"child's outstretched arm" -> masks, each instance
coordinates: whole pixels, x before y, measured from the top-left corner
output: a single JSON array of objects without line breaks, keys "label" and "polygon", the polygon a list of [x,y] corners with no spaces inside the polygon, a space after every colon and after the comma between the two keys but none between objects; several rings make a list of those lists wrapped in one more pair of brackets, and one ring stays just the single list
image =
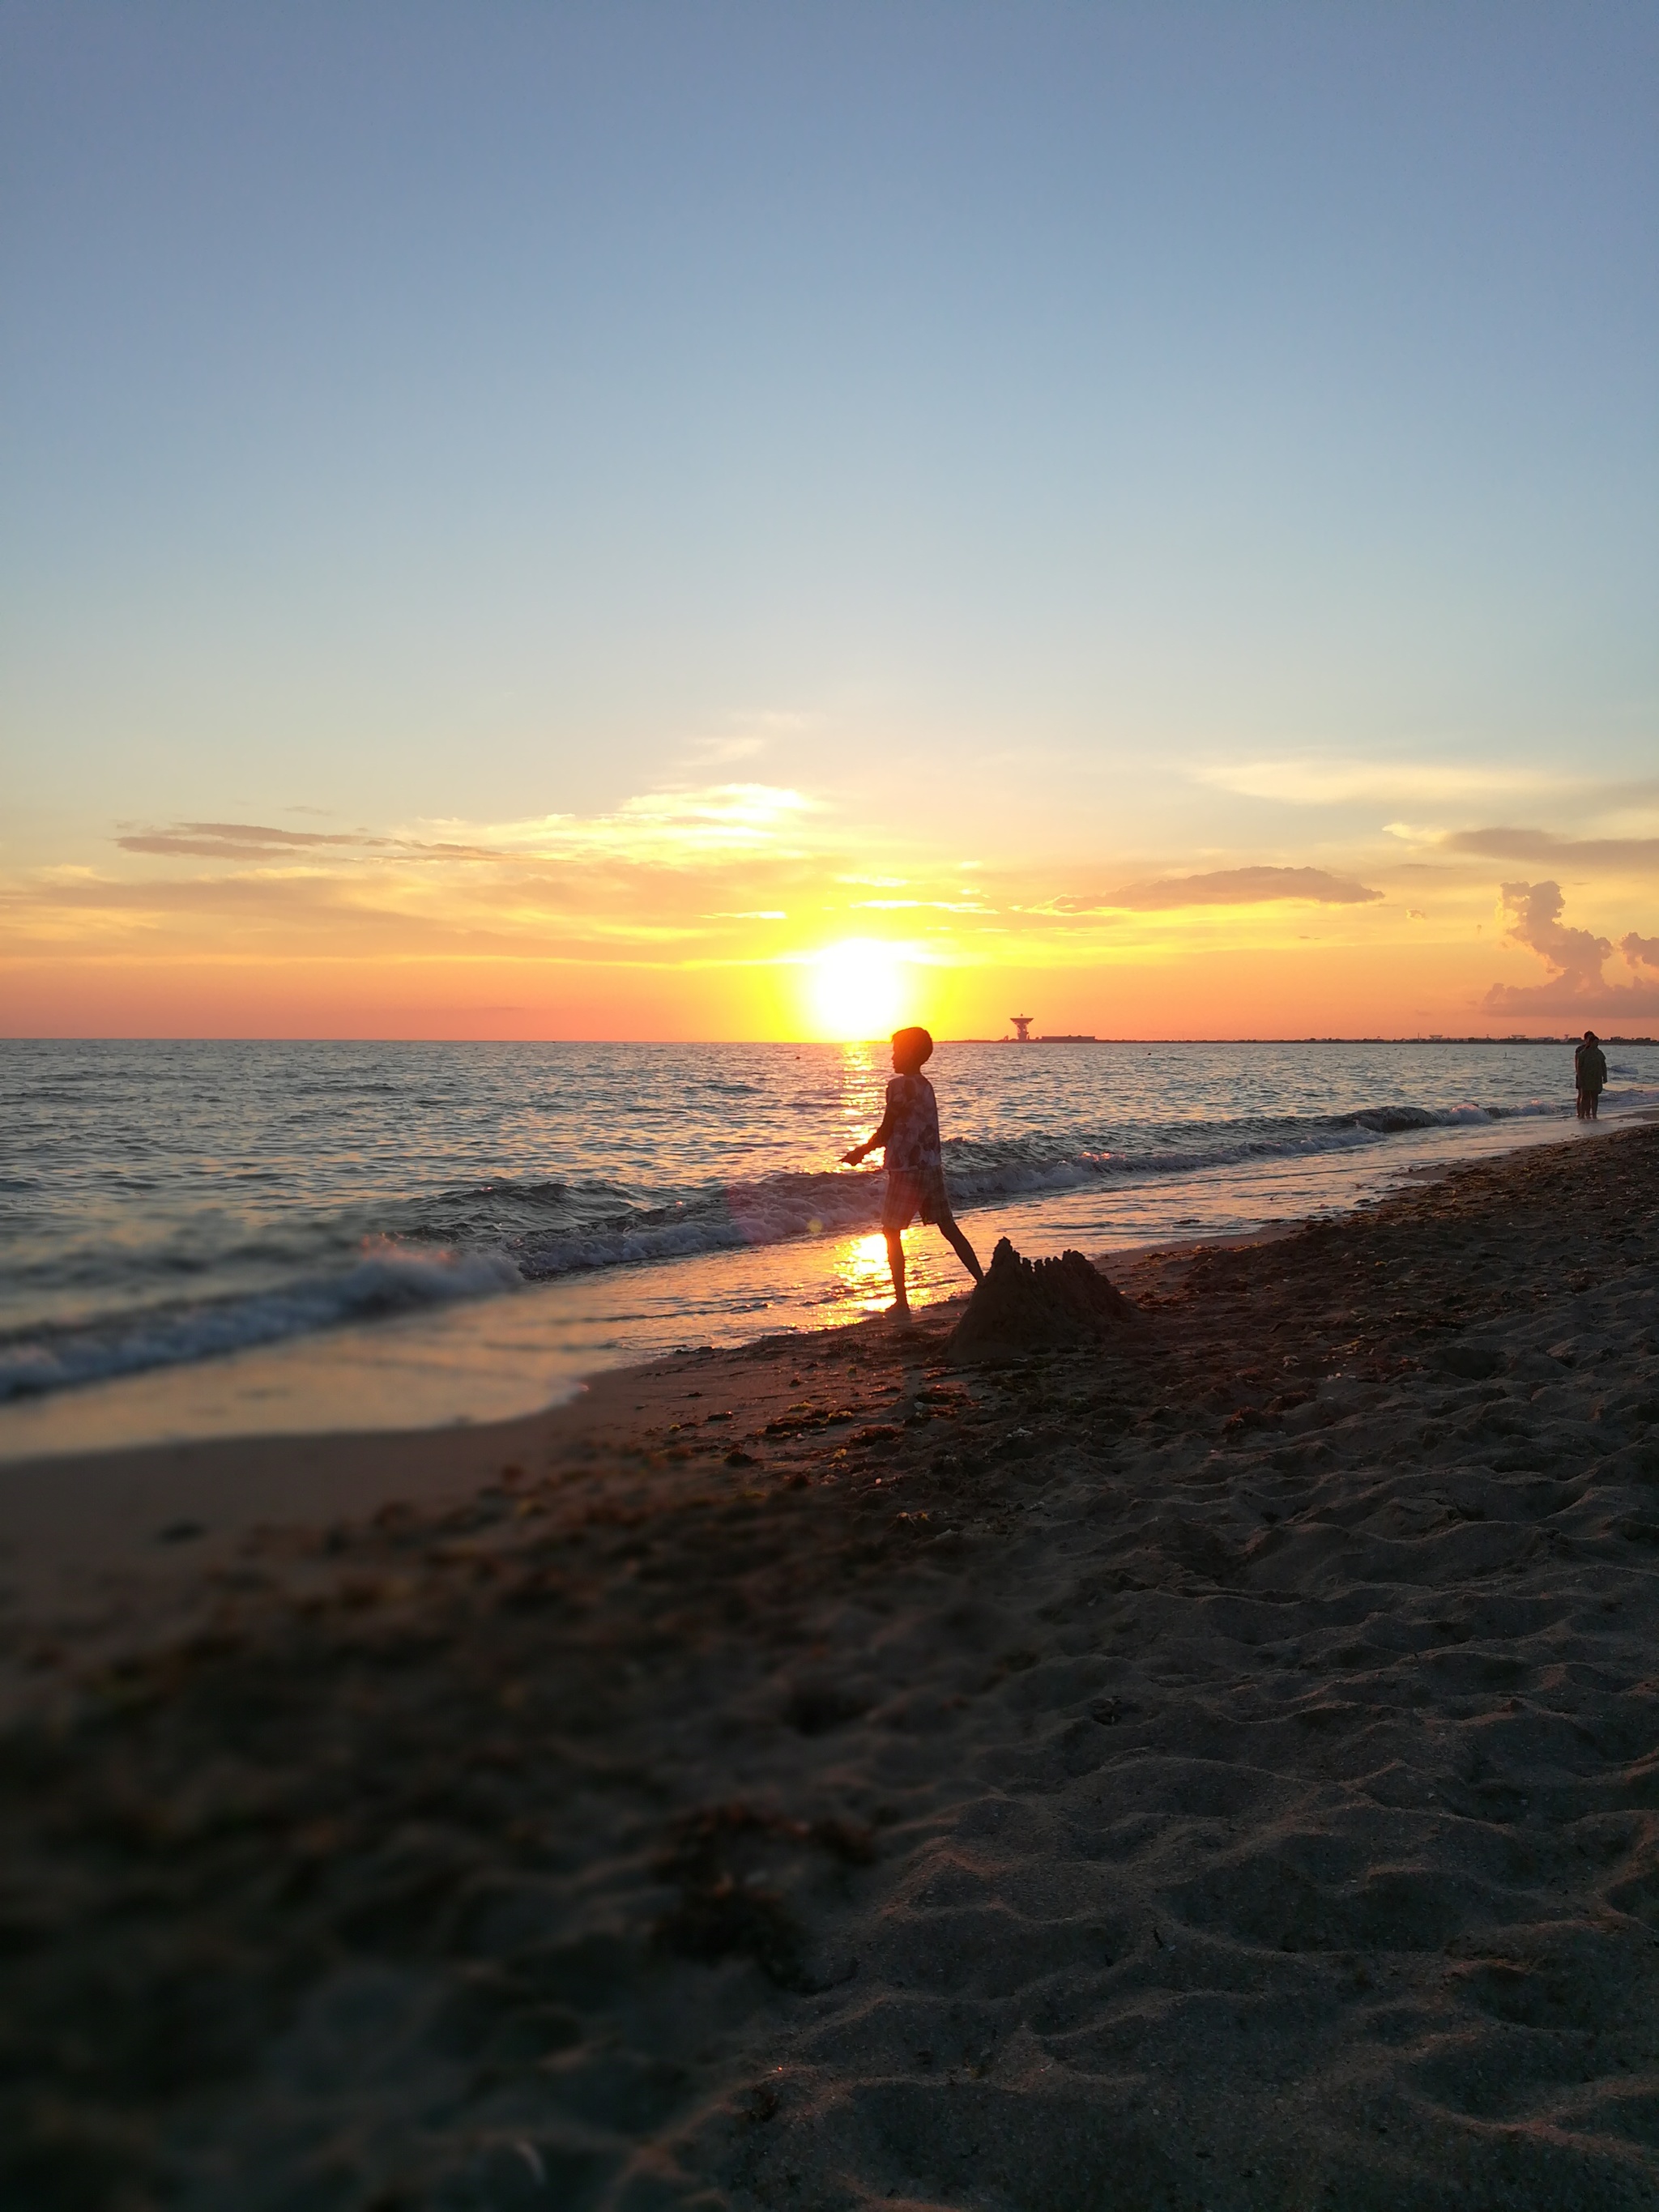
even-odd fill
[{"label": "child's outstretched arm", "polygon": [[859,1165],[870,1152],[885,1144],[888,1139],[890,1109],[884,1114],[882,1121],[868,1139],[855,1146],[842,1156],[843,1164]]}]

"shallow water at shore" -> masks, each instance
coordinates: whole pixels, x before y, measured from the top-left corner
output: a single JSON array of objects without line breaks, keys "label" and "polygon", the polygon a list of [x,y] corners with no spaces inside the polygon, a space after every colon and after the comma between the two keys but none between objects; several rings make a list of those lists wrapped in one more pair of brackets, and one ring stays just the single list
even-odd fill
[{"label": "shallow water at shore", "polygon": [[[0,1401],[226,1355],[339,1328],[629,1268],[869,1235],[880,1218],[881,1174],[844,1169],[840,1154],[877,1119],[887,1060],[877,1046],[423,1045],[10,1041],[0,1048]],[[1559,1043],[1359,1044],[942,1045],[930,1068],[942,1100],[946,1174],[959,1212],[999,1217],[1054,1201],[1146,1237],[1238,1223],[1232,1175],[1303,1169],[1306,1209],[1344,1201],[1353,1160],[1397,1160],[1425,1138],[1458,1152],[1502,1129],[1569,1119],[1571,1062]],[[1659,1099],[1659,1049],[1615,1048],[1611,1110]]]},{"label": "shallow water at shore", "polygon": [[[696,1346],[732,1346],[777,1330],[808,1331],[864,1320],[891,1301],[882,1237],[868,1231],[857,1236],[826,1236],[581,1273],[497,1297],[308,1334],[274,1344],[0,1404],[0,1461],[211,1436],[413,1429],[510,1419],[568,1399],[587,1375]],[[1591,1128],[1550,1116],[1402,1132],[1387,1146],[1233,1163],[1168,1176],[1096,1184],[970,1211],[966,1223],[985,1260],[1000,1235],[1031,1253],[1075,1248],[1102,1256],[1186,1239],[1234,1237],[1372,1203],[1410,1178],[1513,1150],[1584,1141],[1620,1125],[1613,1116]],[[941,1238],[918,1225],[907,1237],[912,1301],[922,1308],[966,1291],[968,1281]]]}]

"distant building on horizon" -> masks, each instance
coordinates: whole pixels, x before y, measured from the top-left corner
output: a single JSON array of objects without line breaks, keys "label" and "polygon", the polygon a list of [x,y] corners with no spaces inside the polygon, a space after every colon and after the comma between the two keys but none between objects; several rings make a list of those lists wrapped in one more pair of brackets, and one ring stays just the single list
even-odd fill
[{"label": "distant building on horizon", "polygon": [[1028,1045],[1034,1042],[1039,1044],[1058,1044],[1100,1042],[1093,1033],[1061,1033],[1031,1036],[1030,1028],[1035,1018],[1028,1014],[1022,1016],[1012,1015],[1008,1018],[1013,1025],[1016,1034],[1012,1038],[1006,1037],[1000,1042]]}]

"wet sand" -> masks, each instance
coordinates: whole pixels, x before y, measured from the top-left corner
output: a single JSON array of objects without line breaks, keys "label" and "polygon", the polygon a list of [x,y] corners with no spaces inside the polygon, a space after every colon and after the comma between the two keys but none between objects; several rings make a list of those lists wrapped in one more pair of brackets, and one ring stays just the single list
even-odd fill
[{"label": "wet sand", "polygon": [[28,2212],[514,2207],[984,2208],[1607,2207],[1659,2203],[1659,1130],[1486,1164],[1271,1243],[1150,1255],[1115,1272],[1147,1322],[1117,1349],[963,1371],[944,1359],[948,1309],[907,1338],[878,1324],[611,1375],[577,1406],[495,1430],[195,1448],[57,1469],[56,1497],[3,1489],[0,2203]]}]

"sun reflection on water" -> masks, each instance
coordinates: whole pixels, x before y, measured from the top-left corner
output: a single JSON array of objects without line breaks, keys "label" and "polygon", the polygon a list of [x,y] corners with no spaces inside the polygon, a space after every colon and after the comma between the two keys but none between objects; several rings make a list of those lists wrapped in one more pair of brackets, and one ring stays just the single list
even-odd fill
[{"label": "sun reflection on water", "polygon": [[892,1302],[892,1289],[884,1237],[878,1232],[851,1239],[840,1247],[835,1257],[834,1271],[839,1298],[866,1312],[881,1311]]},{"label": "sun reflection on water", "polygon": [[879,1048],[866,1042],[843,1046],[842,1056],[842,1101],[840,1114],[845,1142],[838,1147],[841,1152],[869,1135],[881,1116],[884,1088],[878,1055]]}]

